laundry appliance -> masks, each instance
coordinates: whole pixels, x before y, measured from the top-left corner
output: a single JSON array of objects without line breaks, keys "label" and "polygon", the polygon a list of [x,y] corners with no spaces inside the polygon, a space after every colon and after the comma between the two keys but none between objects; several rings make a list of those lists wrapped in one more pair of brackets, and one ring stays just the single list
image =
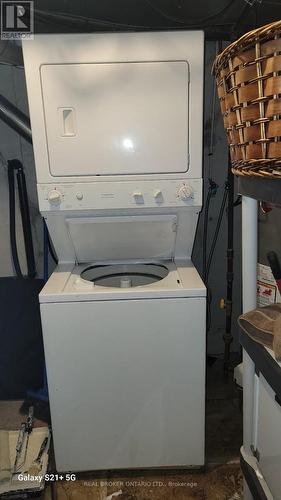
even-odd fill
[{"label": "laundry appliance", "polygon": [[24,41],[23,48],[37,178],[39,206],[60,262],[40,294],[40,303],[56,463],[58,471],[161,467],[200,467],[204,465],[205,401],[205,324],[206,290],[191,260],[191,255],[202,197],[203,46],[203,33],[199,31],[175,31],[167,32],[36,35],[34,41]]}]

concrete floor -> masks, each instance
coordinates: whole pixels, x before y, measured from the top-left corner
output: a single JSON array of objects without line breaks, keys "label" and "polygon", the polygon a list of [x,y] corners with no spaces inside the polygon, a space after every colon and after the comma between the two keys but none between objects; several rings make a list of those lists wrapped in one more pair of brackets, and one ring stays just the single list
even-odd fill
[{"label": "concrete floor", "polygon": [[[230,371],[228,381],[223,376],[223,362],[220,358],[212,365],[207,368],[206,408],[206,452],[208,465],[213,465],[224,464],[238,458],[240,448],[242,444],[242,391],[237,388],[233,381],[233,371]],[[239,359],[233,359],[234,366],[239,363]]]},{"label": "concrete floor", "polygon": [[[207,463],[206,472],[180,470],[104,472],[80,475],[76,482],[57,482],[52,488],[48,486],[40,498],[46,500],[190,500],[238,500],[243,498],[242,489],[242,477],[239,465],[239,451],[242,441],[242,414],[239,402],[239,393],[232,381],[232,373],[227,383],[222,376],[222,360],[218,359],[212,366],[208,367],[207,386],[206,419],[206,443]],[[24,418],[19,414],[20,402],[0,402],[0,428],[17,429]],[[36,421],[35,425],[45,425],[40,421]]]},{"label": "concrete floor", "polygon": [[[79,480],[72,484],[63,482],[56,485],[56,495],[53,496],[59,500],[120,500],[206,500],[238,500],[242,498],[242,478],[238,464],[229,464],[214,468],[207,473],[168,472],[159,472],[155,473],[149,472],[139,474],[133,473],[129,474],[109,475],[103,478],[93,476]],[[45,495],[44,500],[51,499],[50,490]]]}]

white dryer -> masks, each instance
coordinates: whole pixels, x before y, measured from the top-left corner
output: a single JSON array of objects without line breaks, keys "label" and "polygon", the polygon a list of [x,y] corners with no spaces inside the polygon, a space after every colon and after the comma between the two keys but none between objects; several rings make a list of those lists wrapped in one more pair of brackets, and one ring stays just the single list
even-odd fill
[{"label": "white dryer", "polygon": [[206,290],[190,258],[202,201],[203,32],[175,32],[90,34],[80,35],[40,35],[32,42],[24,41],[24,55],[37,175],[39,204],[60,262],[40,294],[41,312],[56,462],[59,471],[183,466],[199,467],[204,465],[205,406],[205,324]]}]

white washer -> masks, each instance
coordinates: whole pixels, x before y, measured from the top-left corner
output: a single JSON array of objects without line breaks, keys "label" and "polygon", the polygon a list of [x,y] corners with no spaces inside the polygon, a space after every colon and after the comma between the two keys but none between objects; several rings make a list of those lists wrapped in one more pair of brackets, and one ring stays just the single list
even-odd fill
[{"label": "white washer", "polygon": [[[167,268],[168,276],[151,284],[127,288],[101,286],[81,279],[81,273],[87,266],[60,265],[40,294],[41,312],[48,377],[57,470],[81,471],[95,469],[137,468],[174,466],[199,467],[204,465],[205,392],[205,288],[191,262],[160,262],[160,270]],[[111,267],[108,263],[103,269],[105,276],[124,269],[128,278],[128,263]],[[140,265],[141,274],[146,265],[151,275],[151,264],[131,264],[134,274]],[[95,274],[101,273],[102,267],[96,266]]]},{"label": "white washer", "polygon": [[97,469],[164,467],[201,467],[204,463],[205,407],[205,324],[206,290],[190,259],[202,197],[203,32],[167,32],[89,34],[81,35],[36,35],[34,41],[23,43],[24,58],[32,128],[40,210],[45,219],[60,263],[40,294],[41,312],[57,470],[83,471]]}]

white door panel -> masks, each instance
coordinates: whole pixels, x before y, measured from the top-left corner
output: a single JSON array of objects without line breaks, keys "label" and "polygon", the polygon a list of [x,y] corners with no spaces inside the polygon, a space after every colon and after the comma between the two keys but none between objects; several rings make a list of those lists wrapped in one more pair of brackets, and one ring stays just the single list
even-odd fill
[{"label": "white door panel", "polygon": [[259,378],[258,407],[257,430],[257,449],[259,453],[259,466],[262,473],[273,496],[276,500],[281,498],[281,479],[280,481],[281,466],[281,405],[275,399],[275,393],[260,373]]},{"label": "white door panel", "polygon": [[124,174],[182,173],[188,171],[188,113],[189,67],[186,61],[143,62],[41,65],[41,78],[50,172],[54,176],[117,175]]}]

